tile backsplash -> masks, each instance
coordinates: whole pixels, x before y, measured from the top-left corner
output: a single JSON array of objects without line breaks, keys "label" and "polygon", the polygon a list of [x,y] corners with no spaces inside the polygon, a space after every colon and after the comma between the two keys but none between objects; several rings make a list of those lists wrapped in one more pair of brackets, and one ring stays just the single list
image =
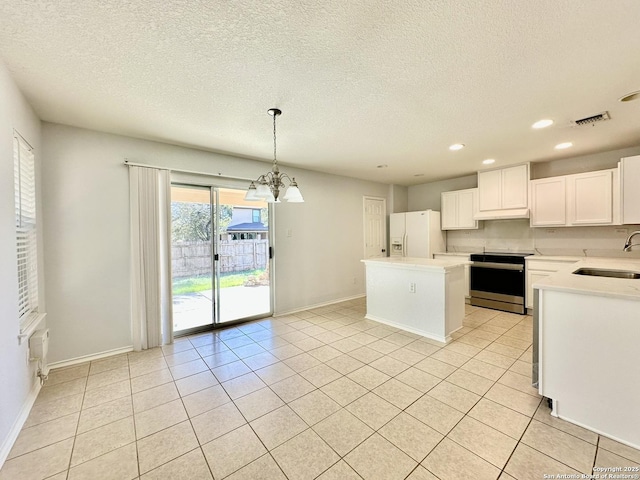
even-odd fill
[{"label": "tile backsplash", "polygon": [[[640,230],[640,225],[582,227],[530,228],[528,219],[518,219],[516,220],[493,220],[481,222],[481,228],[477,230],[456,230],[447,232],[447,252],[480,252],[484,251],[507,252],[528,252],[545,255],[640,258],[640,245],[631,252],[623,252],[623,246],[626,238],[631,232]],[[640,244],[640,235],[633,240]]]}]

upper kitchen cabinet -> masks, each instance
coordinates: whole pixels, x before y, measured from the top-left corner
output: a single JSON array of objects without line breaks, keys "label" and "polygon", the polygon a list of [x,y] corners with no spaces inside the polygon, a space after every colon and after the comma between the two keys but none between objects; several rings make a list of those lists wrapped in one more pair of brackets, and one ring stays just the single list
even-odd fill
[{"label": "upper kitchen cabinet", "polygon": [[621,158],[622,219],[622,224],[640,224],[640,155],[636,156]]},{"label": "upper kitchen cabinet", "polygon": [[573,225],[601,225],[613,223],[613,172],[609,170],[567,176],[568,186],[567,192],[569,199],[569,222]]},{"label": "upper kitchen cabinet", "polygon": [[618,169],[604,170],[535,180],[531,181],[531,227],[554,226],[580,226],[611,225],[620,224],[619,177]]},{"label": "upper kitchen cabinet", "polygon": [[530,181],[531,197],[531,218],[530,223],[532,227],[539,226],[564,226],[566,223],[566,179],[561,176]]},{"label": "upper kitchen cabinet", "polygon": [[506,218],[529,218],[528,201],[529,165],[524,164],[496,170],[478,172],[478,190],[479,210],[474,216],[475,220]]},{"label": "upper kitchen cabinet", "polygon": [[477,210],[478,199],[478,188],[446,192],[441,193],[441,226],[442,230],[472,229],[478,229],[478,221],[474,219],[474,214]]}]

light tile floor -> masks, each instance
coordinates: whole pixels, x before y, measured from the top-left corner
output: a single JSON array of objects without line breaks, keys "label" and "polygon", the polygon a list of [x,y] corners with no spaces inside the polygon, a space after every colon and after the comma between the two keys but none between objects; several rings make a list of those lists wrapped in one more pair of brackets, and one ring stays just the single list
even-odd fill
[{"label": "light tile floor", "polygon": [[530,383],[532,318],[467,306],[463,329],[455,334],[455,342],[445,345],[364,319],[364,298],[277,318],[271,318],[177,340],[173,345],[115,357],[53,371],[0,473],[1,480],[56,479],[248,479],[378,479],[542,479],[544,474],[592,473],[593,467],[623,467],[640,465],[640,452],[553,417]]}]

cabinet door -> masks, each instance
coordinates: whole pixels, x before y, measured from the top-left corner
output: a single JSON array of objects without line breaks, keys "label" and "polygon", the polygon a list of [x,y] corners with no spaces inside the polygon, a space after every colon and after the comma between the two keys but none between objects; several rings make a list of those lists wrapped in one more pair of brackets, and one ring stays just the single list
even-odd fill
[{"label": "cabinet door", "polygon": [[613,220],[612,183],[612,173],[610,170],[600,171],[568,176],[570,196],[571,210],[573,214],[570,219],[571,223],[576,225],[585,224],[611,224]]},{"label": "cabinet door", "polygon": [[491,170],[493,171],[478,172],[478,184],[479,206],[480,211],[498,210],[502,208],[502,170]]},{"label": "cabinet door", "polygon": [[502,209],[528,208],[528,192],[527,190],[529,178],[528,171],[528,165],[518,165],[518,166],[506,168],[502,170],[501,187],[502,185]]},{"label": "cabinet door", "polygon": [[566,181],[564,177],[553,177],[544,179],[536,180],[530,182],[531,194],[531,226],[541,226],[566,225]]},{"label": "cabinet door", "polygon": [[477,189],[470,189],[468,190],[464,190],[458,191],[457,212],[458,221],[457,222],[459,228],[464,229],[478,229],[478,222],[473,218],[474,214],[477,209]]},{"label": "cabinet door", "polygon": [[526,284],[527,288],[526,299],[526,304],[527,308],[531,309],[534,307],[533,302],[533,284],[544,278],[548,277],[552,272],[533,271],[529,270],[527,273]]},{"label": "cabinet door", "polygon": [[622,224],[640,224],[640,156],[622,158],[621,163],[622,206]]},{"label": "cabinet door", "polygon": [[446,230],[458,228],[458,192],[454,191],[450,192],[443,192],[441,195],[441,226],[442,230]]}]

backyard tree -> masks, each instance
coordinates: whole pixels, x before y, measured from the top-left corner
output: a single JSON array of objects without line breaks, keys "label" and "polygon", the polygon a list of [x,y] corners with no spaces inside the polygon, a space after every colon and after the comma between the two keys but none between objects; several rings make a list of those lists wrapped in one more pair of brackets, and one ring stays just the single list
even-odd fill
[{"label": "backyard tree", "polygon": [[[173,242],[186,241],[184,242],[203,241],[210,241],[212,234],[212,221],[211,208],[210,204],[187,202],[172,202],[171,206],[172,220],[172,236]],[[220,220],[219,229],[221,233],[225,231],[232,218],[233,206],[229,205],[220,205]]]}]

